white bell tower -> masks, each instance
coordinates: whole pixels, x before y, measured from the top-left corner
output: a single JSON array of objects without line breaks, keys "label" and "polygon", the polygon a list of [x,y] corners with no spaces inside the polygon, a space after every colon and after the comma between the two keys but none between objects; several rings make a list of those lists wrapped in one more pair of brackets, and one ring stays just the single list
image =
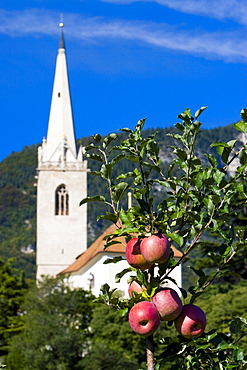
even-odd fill
[{"label": "white bell tower", "polygon": [[38,157],[37,204],[37,280],[43,275],[54,276],[70,265],[76,257],[87,249],[87,209],[86,205],[79,207],[79,201],[87,196],[87,163],[83,158],[83,152],[82,147],[76,148],[72,111],[67,68],[63,28],[64,24],[60,23],[61,33],[56,65],[48,128],[47,138],[38,149]]}]

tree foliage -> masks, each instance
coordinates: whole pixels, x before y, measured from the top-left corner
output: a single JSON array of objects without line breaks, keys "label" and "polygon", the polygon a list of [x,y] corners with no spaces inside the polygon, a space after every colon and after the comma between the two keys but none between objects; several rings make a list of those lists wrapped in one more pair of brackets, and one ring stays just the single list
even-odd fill
[{"label": "tree foliage", "polygon": [[23,270],[28,278],[35,278],[35,254],[24,254],[20,249],[30,246],[35,247],[36,229],[36,189],[34,185],[35,181],[35,175],[37,164],[36,154],[37,150],[37,146],[25,147],[21,153],[14,152],[0,163],[0,254],[5,261],[9,258],[16,257],[14,263],[14,267]]},{"label": "tree foliage", "polygon": [[7,368],[13,370],[24,370],[28,369],[37,370],[50,369],[52,370],[57,369],[61,370],[66,369],[77,369],[77,366],[89,348],[90,330],[90,323],[92,316],[92,301],[93,297],[90,292],[85,291],[81,289],[72,289],[66,282],[61,279],[45,278],[43,282],[29,290],[23,306],[23,316],[24,324],[22,333],[14,338],[11,345],[8,357]]},{"label": "tree foliage", "polygon": [[[195,250],[202,250],[208,241],[204,238],[210,236],[217,240],[217,248],[207,251],[207,259],[212,261],[213,269],[207,269],[190,267],[197,277],[195,284],[189,287],[188,292],[181,291],[186,302],[194,303],[218,277],[237,275],[234,271],[227,270],[229,262],[246,247],[246,226],[233,223],[239,209],[243,208],[247,201],[246,183],[247,145],[240,145],[236,140],[212,142],[211,147],[217,148],[217,157],[210,153],[205,153],[206,163],[196,154],[196,143],[201,125],[198,119],[206,107],[202,107],[196,112],[194,118],[188,108],[179,115],[180,122],[176,123],[177,132],[168,134],[177,143],[170,146],[174,155],[166,175],[163,171],[159,146],[156,140],[156,134],[145,137],[142,133],[145,120],[140,120],[133,130],[127,128],[121,129],[128,137],[116,145],[118,135],[114,133],[103,138],[98,134],[93,136],[94,141],[86,147],[87,157],[100,163],[99,170],[90,172],[106,181],[109,196],[96,195],[83,199],[81,204],[97,201],[106,205],[106,212],[97,219],[106,219],[116,224],[117,230],[106,238],[106,248],[113,243],[116,237],[125,236],[127,241],[135,234],[142,238],[158,232],[165,234],[183,253],[179,261],[175,261],[172,252],[167,262],[156,266],[158,274],[152,266],[147,272],[131,267],[118,274],[118,280],[127,272],[137,273],[131,278],[148,289],[143,293],[128,300],[116,299],[107,285],[103,287],[101,301],[117,307],[124,316],[138,300],[150,300],[162,283],[170,278],[171,271],[180,264]],[[162,369],[163,364],[177,358],[178,365],[173,365],[172,369],[209,369],[238,368],[245,363],[243,351],[218,332],[214,330],[195,340],[164,338],[165,349],[159,360]],[[121,206],[122,198],[131,189],[135,199],[133,206],[126,212]],[[115,169],[121,160],[129,160],[134,166],[133,170],[117,175]],[[246,110],[241,111],[242,120],[234,127],[243,133],[247,133]],[[164,196],[157,205],[154,194],[157,187],[162,188]],[[246,327],[246,319],[233,319],[230,330],[237,325]],[[236,171],[232,176],[229,170],[230,166],[234,160],[238,160]],[[241,339],[236,339],[236,344]],[[106,263],[117,261],[113,260]]]},{"label": "tree foliage", "polygon": [[91,349],[83,361],[83,369],[88,370],[93,369],[97,370],[106,369],[129,369],[138,370],[141,364],[145,364],[145,346],[141,339],[134,334],[127,323],[125,318],[120,316],[116,310],[108,306],[100,304],[95,304],[92,320],[90,324],[92,335]]},{"label": "tree foliage", "polygon": [[21,314],[21,306],[23,302],[25,293],[27,288],[27,285],[24,278],[24,274],[20,272],[20,276],[16,276],[16,270],[12,266],[13,260],[9,260],[5,263],[1,258],[0,261],[0,329],[0,357],[7,356],[10,340],[22,330],[23,320]]}]

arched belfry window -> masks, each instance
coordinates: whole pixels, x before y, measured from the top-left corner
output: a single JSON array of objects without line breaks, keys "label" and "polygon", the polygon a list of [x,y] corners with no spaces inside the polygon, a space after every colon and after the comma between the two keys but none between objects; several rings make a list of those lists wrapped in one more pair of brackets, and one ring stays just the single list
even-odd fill
[{"label": "arched belfry window", "polygon": [[69,215],[69,195],[65,185],[63,184],[62,184],[56,189],[55,200],[55,214],[58,215]]}]

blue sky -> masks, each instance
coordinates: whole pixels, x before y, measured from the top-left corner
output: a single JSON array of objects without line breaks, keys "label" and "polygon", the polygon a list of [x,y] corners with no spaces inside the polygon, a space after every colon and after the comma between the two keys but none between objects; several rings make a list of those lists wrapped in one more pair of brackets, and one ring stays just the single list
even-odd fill
[{"label": "blue sky", "polygon": [[173,126],[177,120],[177,115],[188,107],[194,112],[202,106],[209,106],[201,117],[205,128],[223,126],[238,121],[240,110],[247,106],[246,79],[247,47],[246,31],[247,23],[246,0],[145,0],[0,0],[0,98],[2,137],[0,149],[0,161],[14,151],[19,151],[26,145],[39,143],[46,134],[60,29],[58,25],[62,16],[65,25],[64,29],[76,134],[77,138],[97,133],[106,134],[124,127],[133,127],[140,118],[147,117],[146,128]]}]

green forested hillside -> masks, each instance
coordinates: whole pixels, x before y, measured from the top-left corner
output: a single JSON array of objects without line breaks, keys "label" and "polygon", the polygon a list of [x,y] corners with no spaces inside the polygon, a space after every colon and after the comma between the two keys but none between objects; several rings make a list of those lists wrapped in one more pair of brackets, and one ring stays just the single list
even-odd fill
[{"label": "green forested hillside", "polygon": [[[15,267],[25,270],[27,278],[35,278],[35,253],[25,253],[25,249],[30,247],[35,249],[36,211],[36,184],[37,149],[38,145],[33,145],[24,148],[21,152],[14,152],[6,158],[0,163],[0,256],[5,260],[11,257],[15,257]],[[203,158],[203,153],[208,153],[212,142],[217,140],[226,141],[233,139],[238,133],[231,125],[208,130],[202,129],[197,144],[198,155]],[[165,172],[172,157],[172,151],[169,147],[172,143],[172,139],[166,135],[169,132],[174,132],[176,128],[155,129],[149,129],[144,132],[147,136],[159,130],[157,138],[161,151],[161,156]],[[97,217],[101,212],[99,208],[101,204],[97,204],[98,208],[88,203],[88,245],[99,235],[106,226],[103,220],[97,221]],[[104,191],[102,187],[102,183],[99,177],[88,175],[88,195],[103,195]],[[120,161],[118,168],[120,173],[129,171],[124,161]],[[88,166],[91,170],[97,170],[98,162],[89,161]],[[78,141],[84,146],[90,144],[91,138],[83,138]],[[157,189],[156,197],[162,196]],[[124,134],[120,134],[122,139]]]},{"label": "green forested hillside", "polygon": [[35,185],[36,158],[37,146],[34,145],[26,147],[19,153],[15,152],[3,160],[0,164],[0,256],[5,260],[10,257],[16,257],[15,266],[25,270],[28,277],[34,277],[35,265],[35,254],[24,254],[20,249],[30,246],[35,246],[36,212],[36,189]]}]

